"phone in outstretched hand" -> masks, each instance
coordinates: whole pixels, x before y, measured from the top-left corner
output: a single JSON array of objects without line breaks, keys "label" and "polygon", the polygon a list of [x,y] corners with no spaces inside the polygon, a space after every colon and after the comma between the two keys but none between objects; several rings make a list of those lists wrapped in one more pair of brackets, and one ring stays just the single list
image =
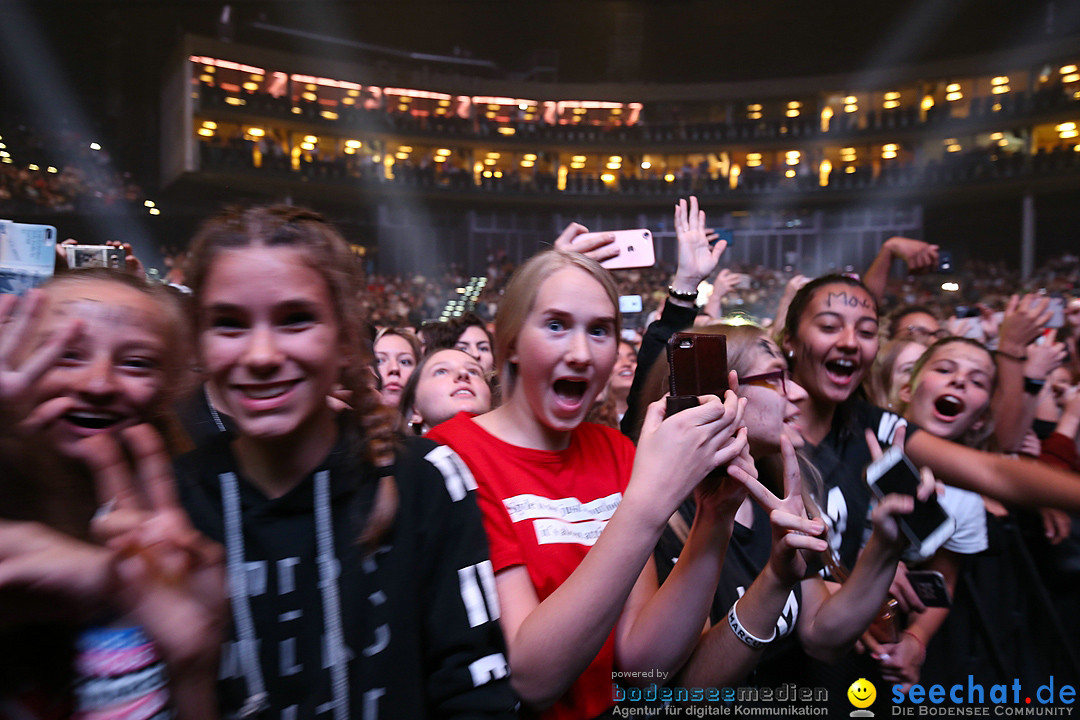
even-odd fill
[{"label": "phone in outstretched hand", "polygon": [[[900,530],[920,557],[928,557],[950,536],[955,526],[955,522],[938,503],[936,495],[932,495],[927,501],[920,501],[916,497],[914,511],[897,517]],[[882,456],[868,465],[865,472],[866,481],[873,493],[879,500],[892,493],[906,494],[915,497],[920,483],[920,476],[918,471],[899,446],[894,445],[886,450]]]},{"label": "phone in outstretched hand", "polygon": [[615,245],[619,248],[619,255],[601,262],[602,266],[610,270],[619,269],[652,267],[655,263],[654,237],[649,229],[633,229],[608,232],[585,233],[574,239],[575,243],[603,236],[613,236]]}]

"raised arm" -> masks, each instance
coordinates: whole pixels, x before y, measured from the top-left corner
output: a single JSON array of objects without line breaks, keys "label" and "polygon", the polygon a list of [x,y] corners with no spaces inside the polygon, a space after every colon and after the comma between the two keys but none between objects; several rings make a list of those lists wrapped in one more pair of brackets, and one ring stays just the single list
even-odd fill
[{"label": "raised arm", "polygon": [[[1013,295],[1008,302],[1000,328],[998,349],[995,355],[995,363],[998,373],[997,385],[992,400],[992,410],[995,423],[994,434],[1000,446],[1009,450],[1019,446],[1028,428],[1036,402],[1035,396],[1024,392],[1024,377],[1028,359],[1027,348],[1037,337],[1040,329],[1050,316],[1048,310],[1049,298],[1029,294],[1022,298]],[[1025,418],[1029,418],[1027,426],[1023,425]]]},{"label": "raised arm", "polygon": [[[656,591],[655,570],[650,562],[652,551],[671,513],[711,469],[734,461],[745,444],[745,430],[738,431],[741,402],[730,391],[724,403],[713,397],[701,405],[664,420],[664,403],[653,403],[647,415],[629,483],[621,503],[597,541],[568,579],[543,601],[539,601],[525,567],[516,565],[497,572],[495,579],[502,611],[501,621],[509,652],[512,686],[527,704],[542,710],[563,695],[595,657],[626,608],[633,614],[642,607],[642,594],[650,598]],[[685,659],[684,645],[696,640],[708,611],[704,608],[696,617],[687,611],[673,615],[677,626],[651,650],[650,669],[673,671],[672,664]],[[711,587],[698,590],[711,597]],[[631,635],[647,629],[642,624]],[[627,603],[633,590],[636,599]],[[676,465],[669,458],[680,457]],[[635,616],[627,620],[635,626]]]},{"label": "raised arm", "polygon": [[935,267],[938,261],[938,246],[914,239],[895,236],[886,240],[863,276],[863,282],[879,303],[882,301],[888,278],[889,270],[894,259],[902,259],[906,264],[909,272],[927,271]]}]

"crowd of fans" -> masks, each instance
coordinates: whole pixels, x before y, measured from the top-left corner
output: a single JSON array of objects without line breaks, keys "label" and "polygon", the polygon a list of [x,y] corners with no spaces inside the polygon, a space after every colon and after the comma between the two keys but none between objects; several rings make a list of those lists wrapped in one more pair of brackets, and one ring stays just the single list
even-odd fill
[{"label": "crowd of fans", "polygon": [[23,126],[16,125],[2,130],[4,150],[13,162],[0,163],[0,215],[14,215],[45,212],[73,212],[94,211],[144,202],[145,196],[142,188],[130,175],[115,168],[106,149],[92,149],[92,140],[75,131],[66,131],[43,134],[36,133]]},{"label": "crowd of fans", "polygon": [[[203,224],[189,248],[168,253],[168,286],[146,283],[138,266],[61,271],[41,289],[0,302],[0,717],[51,717],[170,706],[182,720],[334,704],[343,716],[374,707],[393,717],[511,717],[594,718],[632,694],[634,672],[674,687],[778,687],[787,682],[827,690],[823,709],[847,713],[851,678],[872,678],[882,698],[902,698],[918,684],[959,682],[972,672],[985,684],[1076,678],[1075,568],[1080,556],[1080,442],[1080,257],[1056,257],[1025,279],[1005,265],[973,263],[943,277],[936,245],[890,237],[870,265],[810,280],[791,268],[727,267],[695,197],[676,205],[677,265],[606,272],[613,245],[575,223],[520,267],[493,253],[481,284],[454,265],[435,277],[364,275],[344,237],[315,213],[291,206],[233,208]],[[903,492],[872,498],[863,469],[882,454],[879,444],[903,449],[923,472],[910,489],[925,503],[935,494],[950,518],[936,544],[903,528],[916,500]],[[674,333],[691,328],[724,335],[731,388],[697,388],[665,400],[668,346],[679,383],[689,379]],[[465,288],[480,288],[472,311],[431,322]],[[626,294],[642,300],[616,337],[618,307]]]}]

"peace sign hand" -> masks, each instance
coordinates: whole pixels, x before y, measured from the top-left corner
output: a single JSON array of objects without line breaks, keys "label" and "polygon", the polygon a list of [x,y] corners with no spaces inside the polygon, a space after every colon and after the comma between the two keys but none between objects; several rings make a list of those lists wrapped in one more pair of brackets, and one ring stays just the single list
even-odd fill
[{"label": "peace sign hand", "polygon": [[[92,522],[92,532],[115,552],[115,571],[119,580],[117,598],[119,607],[133,616],[154,639],[173,676],[211,673],[216,664],[227,616],[223,548],[195,530],[179,502],[168,455],[160,435],[150,426],[145,424],[122,430],[119,439],[109,435],[96,435],[80,442],[80,454],[93,472],[98,495],[105,503]],[[126,461],[121,442],[133,460],[133,467]]]}]

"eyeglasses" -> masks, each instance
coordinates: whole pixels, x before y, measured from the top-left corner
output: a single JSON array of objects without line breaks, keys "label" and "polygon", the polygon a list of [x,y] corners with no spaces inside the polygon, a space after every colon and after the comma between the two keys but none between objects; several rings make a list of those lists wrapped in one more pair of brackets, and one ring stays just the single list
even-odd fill
[{"label": "eyeglasses", "polygon": [[786,396],[786,382],[790,372],[786,368],[765,373],[739,378],[739,385],[754,385],[771,388]]}]

